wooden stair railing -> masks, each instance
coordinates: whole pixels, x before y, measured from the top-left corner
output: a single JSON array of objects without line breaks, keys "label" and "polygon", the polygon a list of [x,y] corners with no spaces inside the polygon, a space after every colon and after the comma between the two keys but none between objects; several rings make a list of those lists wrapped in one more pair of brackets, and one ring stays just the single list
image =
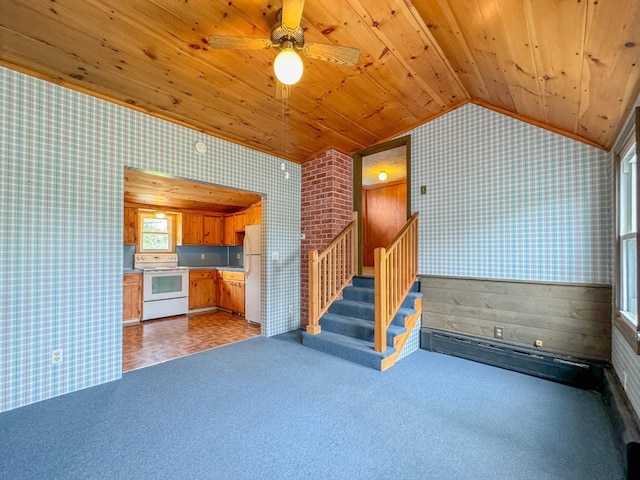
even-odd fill
[{"label": "wooden stair railing", "polygon": [[418,213],[414,213],[388,248],[379,247],[374,250],[374,280],[375,302],[374,348],[376,352],[386,352],[386,340],[387,330],[403,301],[417,278],[418,250]]},{"label": "wooden stair railing", "polygon": [[318,334],[322,331],[318,320],[328,309],[333,301],[338,297],[344,288],[353,278],[357,269],[357,213],[354,212],[352,221],[331,243],[325,250],[320,253],[316,250],[310,250],[309,255],[309,319],[306,331],[310,334]]}]

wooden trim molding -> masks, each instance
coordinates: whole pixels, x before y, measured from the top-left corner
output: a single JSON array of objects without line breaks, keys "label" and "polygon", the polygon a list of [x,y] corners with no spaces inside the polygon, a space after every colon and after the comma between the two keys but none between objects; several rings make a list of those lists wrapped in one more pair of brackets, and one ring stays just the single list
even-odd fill
[{"label": "wooden trim molding", "polygon": [[617,329],[622,335],[625,340],[636,354],[636,355],[640,355],[640,332],[638,332],[637,327],[622,317],[618,314],[615,314],[613,321],[613,327]]}]

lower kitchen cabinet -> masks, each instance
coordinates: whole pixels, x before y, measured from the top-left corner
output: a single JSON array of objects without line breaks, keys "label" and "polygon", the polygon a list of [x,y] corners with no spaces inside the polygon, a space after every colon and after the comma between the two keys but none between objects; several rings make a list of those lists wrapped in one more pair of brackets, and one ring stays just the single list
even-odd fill
[{"label": "lower kitchen cabinet", "polygon": [[136,321],[140,321],[142,314],[142,273],[137,273],[133,274],[123,274],[123,322]]},{"label": "lower kitchen cabinet", "polygon": [[244,315],[245,309],[245,304],[244,273],[231,271],[222,270],[218,272],[218,306],[225,309]]},{"label": "lower kitchen cabinet", "polygon": [[217,277],[217,270],[191,270],[189,273],[189,310],[193,310],[213,307],[217,306],[217,293],[216,289]]}]

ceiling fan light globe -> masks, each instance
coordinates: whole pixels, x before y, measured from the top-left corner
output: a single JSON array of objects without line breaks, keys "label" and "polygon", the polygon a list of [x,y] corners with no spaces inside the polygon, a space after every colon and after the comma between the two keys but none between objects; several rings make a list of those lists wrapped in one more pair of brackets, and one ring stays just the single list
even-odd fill
[{"label": "ceiling fan light globe", "polygon": [[292,48],[284,48],[276,57],[274,63],[274,70],[276,76],[280,82],[286,85],[293,85],[299,81],[303,72],[303,62],[299,55]]}]

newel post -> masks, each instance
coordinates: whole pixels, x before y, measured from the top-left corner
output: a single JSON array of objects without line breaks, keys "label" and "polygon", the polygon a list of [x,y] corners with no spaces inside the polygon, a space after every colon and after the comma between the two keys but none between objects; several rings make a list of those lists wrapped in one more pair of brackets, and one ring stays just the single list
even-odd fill
[{"label": "newel post", "polygon": [[385,316],[387,309],[387,290],[386,286],[387,282],[386,251],[385,247],[379,247],[374,250],[374,302],[375,300],[374,309],[375,313],[374,328],[374,350],[383,354],[386,350],[386,329],[382,326],[386,323]]},{"label": "newel post", "polygon": [[306,329],[307,333],[314,335],[321,333],[321,327],[319,324],[319,287],[320,279],[318,263],[318,250],[313,250],[309,252],[309,320]]}]

